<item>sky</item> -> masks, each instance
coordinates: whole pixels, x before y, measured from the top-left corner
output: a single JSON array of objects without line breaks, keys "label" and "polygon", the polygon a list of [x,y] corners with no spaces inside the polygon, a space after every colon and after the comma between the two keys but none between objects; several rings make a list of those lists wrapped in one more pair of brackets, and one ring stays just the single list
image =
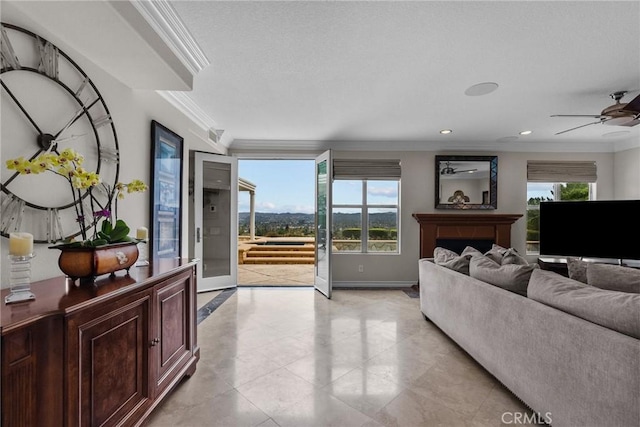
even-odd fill
[{"label": "sky", "polygon": [[[315,167],[315,160],[247,160],[239,159],[238,164],[239,177],[249,181],[256,185],[255,200],[256,212],[284,213],[314,213],[315,181],[314,173]],[[398,205],[398,186],[396,181],[374,181],[369,183],[367,199],[369,204],[388,205]],[[362,202],[362,182],[346,181],[335,181],[333,187],[333,204],[349,204]],[[239,212],[249,212],[250,194],[245,191],[239,191]],[[349,212],[349,209],[334,209],[335,212]]]},{"label": "sky", "polygon": [[[238,162],[239,177],[249,181],[256,185],[256,191],[255,200],[256,212],[314,213],[315,181],[314,174],[315,164],[314,160],[240,160]],[[239,212],[249,212],[249,193],[242,190],[239,194]]]}]

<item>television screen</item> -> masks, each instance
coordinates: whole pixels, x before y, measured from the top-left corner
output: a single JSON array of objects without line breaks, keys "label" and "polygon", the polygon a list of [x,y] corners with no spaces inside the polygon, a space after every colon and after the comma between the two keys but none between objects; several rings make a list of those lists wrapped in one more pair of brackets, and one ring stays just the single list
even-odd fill
[{"label": "television screen", "polygon": [[615,201],[581,201],[541,202],[540,207],[539,233],[541,255],[628,259],[640,259],[640,200],[617,200]]}]

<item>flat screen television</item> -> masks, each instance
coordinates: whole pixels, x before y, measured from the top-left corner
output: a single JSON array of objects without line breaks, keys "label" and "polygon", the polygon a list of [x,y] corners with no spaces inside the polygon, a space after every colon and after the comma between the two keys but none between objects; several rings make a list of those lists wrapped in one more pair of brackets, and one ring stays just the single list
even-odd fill
[{"label": "flat screen television", "polygon": [[539,229],[540,255],[625,259],[633,260],[640,259],[640,200],[616,200],[614,201],[584,201],[542,202],[540,206]]}]

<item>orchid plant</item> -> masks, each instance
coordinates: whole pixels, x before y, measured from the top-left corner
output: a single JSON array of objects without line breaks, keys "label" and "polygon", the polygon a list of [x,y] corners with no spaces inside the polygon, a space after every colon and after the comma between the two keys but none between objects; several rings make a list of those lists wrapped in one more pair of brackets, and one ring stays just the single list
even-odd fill
[{"label": "orchid plant", "polygon": [[[114,243],[133,241],[128,235],[130,230],[126,223],[117,217],[118,200],[124,199],[125,194],[147,191],[148,187],[142,180],[135,179],[129,183],[118,182],[113,188],[102,182],[100,177],[96,172],[88,171],[83,167],[84,157],[73,149],[68,148],[58,153],[46,152],[33,159],[26,159],[22,157],[8,160],[5,165],[9,170],[14,170],[21,175],[38,174],[46,172],[50,172],[65,178],[69,184],[73,198],[82,241],[76,242],[65,242],[66,245],[81,247],[94,247]],[[107,195],[106,204],[95,197],[93,191],[98,188]],[[84,191],[88,192],[89,204],[92,212],[85,212],[85,204],[81,202]],[[92,238],[88,238],[88,231],[93,227]],[[98,230],[98,223],[101,218],[103,222]]]}]

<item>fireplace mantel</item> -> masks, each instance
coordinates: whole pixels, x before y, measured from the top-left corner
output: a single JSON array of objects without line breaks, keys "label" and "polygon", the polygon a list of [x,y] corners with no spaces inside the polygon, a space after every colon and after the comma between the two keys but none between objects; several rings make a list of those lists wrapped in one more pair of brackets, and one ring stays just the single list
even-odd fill
[{"label": "fireplace mantel", "polygon": [[510,247],[511,225],[520,218],[523,214],[439,214],[416,213],[412,215],[420,225],[420,258],[426,258],[433,257],[433,252],[436,246],[437,239],[488,239],[503,247]]}]

